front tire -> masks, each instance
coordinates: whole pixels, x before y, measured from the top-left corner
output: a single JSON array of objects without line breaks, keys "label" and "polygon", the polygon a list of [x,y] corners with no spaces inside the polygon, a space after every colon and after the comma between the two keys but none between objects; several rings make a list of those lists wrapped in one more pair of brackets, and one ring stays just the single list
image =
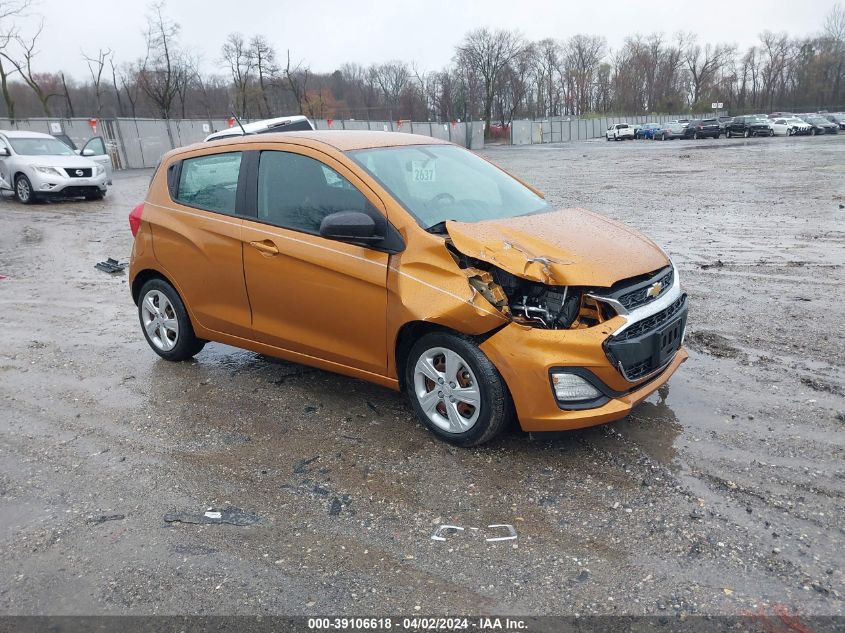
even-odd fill
[{"label": "front tire", "polygon": [[20,174],[15,181],[15,196],[20,203],[27,205],[37,202],[37,197],[32,188],[31,182],[26,175]]},{"label": "front tire", "polygon": [[205,342],[195,336],[191,322],[180,296],[170,284],[162,279],[155,278],[148,281],[143,285],[139,294],[138,310],[140,323],[145,337],[152,350],[166,360],[176,362],[186,360],[193,357],[203,349]]},{"label": "front tire", "polygon": [[448,332],[432,332],[421,337],[411,348],[405,369],[405,385],[413,409],[425,426],[441,440],[463,447],[477,446],[489,441],[499,434],[515,417],[511,396],[503,379],[496,368],[470,337]]},{"label": "front tire", "polygon": [[99,191],[101,192],[89,194],[84,196],[86,200],[100,200],[104,199],[105,195],[106,195],[105,192]]},{"label": "front tire", "polygon": [[744,138],[748,138],[751,136],[751,132],[750,131],[746,129],[743,134]]}]

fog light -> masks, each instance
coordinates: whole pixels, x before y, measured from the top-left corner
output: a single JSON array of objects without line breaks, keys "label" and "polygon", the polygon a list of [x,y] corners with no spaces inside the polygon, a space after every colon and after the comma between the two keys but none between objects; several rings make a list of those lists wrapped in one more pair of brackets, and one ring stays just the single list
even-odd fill
[{"label": "fog light", "polygon": [[562,402],[592,400],[597,398],[602,395],[594,386],[584,379],[577,375],[569,373],[552,373],[552,382],[555,394],[557,400]]}]

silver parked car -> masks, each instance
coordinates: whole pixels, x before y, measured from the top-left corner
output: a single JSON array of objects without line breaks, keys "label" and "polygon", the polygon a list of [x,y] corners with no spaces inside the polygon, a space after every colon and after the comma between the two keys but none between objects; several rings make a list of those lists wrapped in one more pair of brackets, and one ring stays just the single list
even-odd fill
[{"label": "silver parked car", "polygon": [[0,131],[0,189],[13,191],[20,203],[29,204],[48,197],[83,197],[87,199],[101,199],[106,195],[108,174],[105,167],[84,156],[79,156],[63,142],[48,134],[25,131]]}]

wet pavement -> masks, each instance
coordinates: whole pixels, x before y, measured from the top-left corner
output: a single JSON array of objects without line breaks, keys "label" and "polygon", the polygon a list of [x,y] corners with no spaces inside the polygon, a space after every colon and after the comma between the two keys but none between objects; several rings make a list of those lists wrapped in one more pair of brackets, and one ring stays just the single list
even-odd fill
[{"label": "wet pavement", "polygon": [[[447,614],[736,614],[788,607],[809,614],[841,614],[845,597],[843,507],[845,488],[845,316],[842,309],[845,256],[845,137],[605,143],[490,148],[481,153],[544,190],[555,204],[592,208],[645,231],[672,254],[691,298],[688,342],[692,357],[671,380],[624,421],[547,438],[513,432],[487,446],[466,451],[437,441],[415,420],[403,396],[370,384],[212,343],[192,362],[171,365],[151,353],[141,334],[124,273],[109,275],[93,267],[108,257],[126,261],[132,243],[126,215],[144,194],[151,172],[119,172],[106,201],[21,206],[9,199],[0,200],[0,550],[4,565],[0,612],[23,614]],[[518,539],[489,542],[486,538],[506,535],[494,524],[513,524]],[[441,523],[464,527],[440,541],[430,539]]]}]

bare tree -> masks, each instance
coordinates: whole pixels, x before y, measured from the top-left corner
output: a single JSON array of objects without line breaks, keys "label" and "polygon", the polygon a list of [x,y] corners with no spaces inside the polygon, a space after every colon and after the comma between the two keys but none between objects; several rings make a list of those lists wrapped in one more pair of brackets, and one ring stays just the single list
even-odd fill
[{"label": "bare tree", "polygon": [[120,89],[118,85],[118,76],[114,60],[114,54],[112,53],[109,58],[110,68],[111,68],[112,84],[117,107],[117,115],[123,117],[125,115],[122,98],[121,99]]},{"label": "bare tree", "polygon": [[72,101],[64,72],[61,72],[60,75],[66,103],[67,111],[66,115],[68,118],[72,118],[75,116]]},{"label": "bare tree", "polygon": [[263,106],[262,116],[266,117],[270,117],[272,112],[269,96],[269,89],[276,78],[279,70],[276,61],[276,53],[273,47],[263,35],[255,35],[250,42],[250,49],[254,63],[257,76],[261,100],[261,106]]},{"label": "bare tree", "polygon": [[572,104],[573,114],[584,114],[590,111],[592,105],[594,84],[599,65],[606,53],[606,40],[602,37],[577,34],[567,42],[565,52],[565,64],[571,89],[570,94]]},{"label": "bare tree", "polygon": [[732,45],[721,44],[713,45],[708,43],[703,46],[699,45],[695,35],[687,35],[685,41],[683,59],[689,74],[690,84],[689,98],[690,106],[695,106],[701,99],[704,91],[712,85],[721,67],[731,59],[735,53],[735,49]]},{"label": "bare tree", "polygon": [[457,49],[456,59],[458,64],[477,74],[481,81],[483,93],[483,114],[485,122],[485,132],[489,133],[496,86],[500,79],[500,75],[510,62],[521,53],[525,45],[522,36],[517,32],[504,30],[490,31],[485,27],[468,32]]},{"label": "bare tree", "polygon": [[139,86],[154,104],[162,118],[169,119],[174,101],[178,94],[180,69],[180,56],[178,46],[179,25],[164,15],[165,2],[160,0],[151,5],[144,34],[146,45],[146,56],[140,66],[137,78]]},{"label": "bare tree", "polygon": [[112,55],[111,49],[104,49],[100,48],[97,53],[96,57],[90,56],[82,52],[83,57],[85,60],[92,78],[92,82],[95,94],[97,111],[96,112],[98,118],[101,117],[103,109],[102,96],[102,78],[107,59]]},{"label": "bare tree", "polygon": [[33,68],[33,61],[37,53],[36,48],[38,39],[42,33],[44,24],[42,20],[30,39],[19,35],[13,37],[20,51],[14,56],[6,49],[0,51],[0,55],[13,65],[25,83],[35,94],[43,110],[45,116],[51,116],[49,104],[49,99],[60,94],[54,91],[55,83],[50,81],[54,76],[35,72]]},{"label": "bare tree", "polygon": [[248,93],[255,62],[252,52],[244,38],[240,33],[229,33],[222,48],[222,59],[229,68],[235,93],[235,110],[240,117],[248,117]]},{"label": "bare tree", "polygon": [[560,72],[562,52],[562,48],[559,42],[551,38],[546,38],[538,42],[534,48],[533,63],[536,77],[537,99],[538,112],[550,116],[560,115],[561,87]]},{"label": "bare tree", "polygon": [[285,75],[289,88],[297,103],[299,113],[303,114],[306,101],[307,88],[310,72],[309,66],[303,66],[302,62],[294,66],[291,65],[290,49],[287,52],[287,63],[285,69]]},{"label": "bare tree", "polygon": [[398,105],[400,96],[407,86],[411,75],[408,65],[398,60],[394,60],[389,62],[372,66],[369,71],[373,82],[379,86],[385,101],[388,111],[388,118],[394,120],[394,110]]},{"label": "bare tree", "polygon": [[4,53],[16,39],[18,32],[14,20],[25,15],[30,6],[30,0],[5,0],[0,5],[0,86],[6,106],[7,115],[10,119],[15,120],[15,105],[9,89],[9,77],[17,72],[14,65],[7,66],[2,62],[5,57]]}]

